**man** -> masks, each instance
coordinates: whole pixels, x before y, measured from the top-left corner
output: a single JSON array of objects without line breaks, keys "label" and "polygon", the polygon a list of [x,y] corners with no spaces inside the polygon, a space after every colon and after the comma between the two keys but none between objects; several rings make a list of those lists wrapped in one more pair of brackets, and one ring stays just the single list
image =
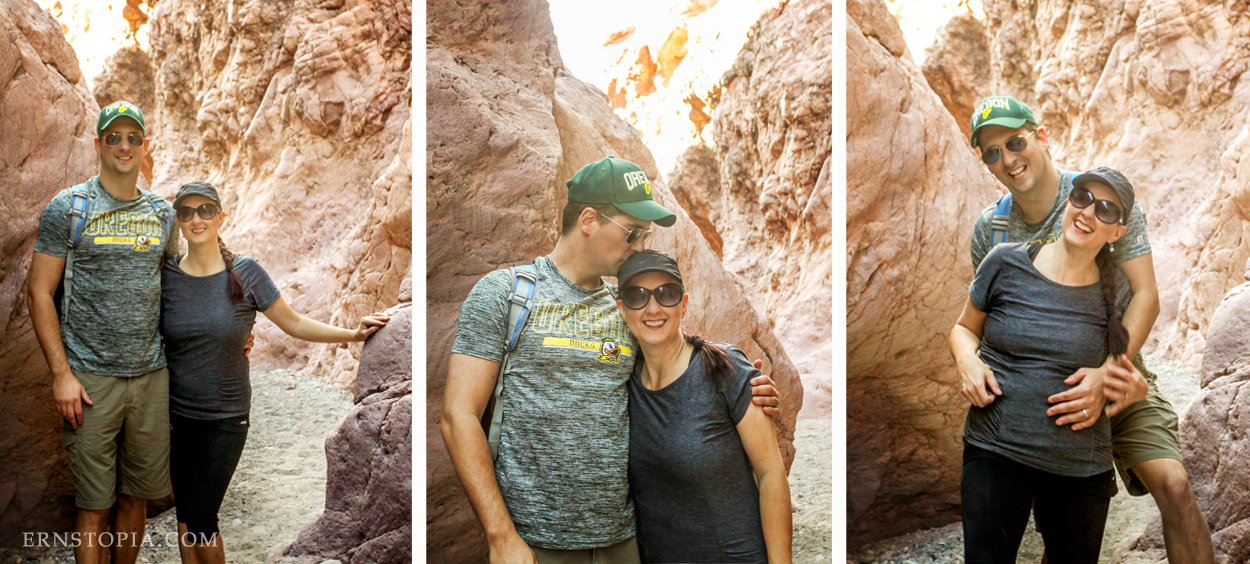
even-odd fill
[{"label": "man", "polygon": [[[1143,211],[1135,202],[1131,212],[1127,233],[1112,246],[1121,291],[1116,304],[1123,309],[1122,321],[1130,336],[1127,357],[1134,360],[1127,368],[1110,356],[1102,366],[1082,368],[1065,381],[1075,387],[1050,398],[1049,416],[1058,416],[1057,423],[1077,430],[1092,426],[1104,410],[1112,419],[1113,451],[1117,469],[1132,495],[1151,493],[1161,511],[1167,553],[1170,562],[1213,563],[1213,550],[1208,526],[1190,486],[1180,453],[1176,413],[1171,405],[1158,391],[1154,375],[1145,368],[1139,353],[1159,311],[1159,300]],[[1005,232],[1009,242],[1052,242],[1062,234],[1062,218],[1075,173],[1057,169],[1048,151],[1048,132],[1039,125],[1030,108],[1012,97],[998,96],[984,99],[973,114],[970,140],[991,173],[1011,192],[1012,202]],[[977,268],[991,248],[996,204],[984,209],[975,225],[971,245],[973,265]],[[985,400],[998,392],[996,384],[980,380],[980,375],[960,374],[964,384]]]},{"label": "man", "polygon": [[[56,407],[66,421],[64,438],[74,482],[77,508],[75,558],[79,564],[106,562],[134,564],[144,538],[146,500],[163,498],[170,493],[168,398],[166,363],[158,330],[160,298],[160,267],[164,256],[173,256],[178,246],[169,203],[136,186],[149,145],[143,114],[135,105],[119,100],[100,110],[95,147],[99,157],[99,175],[85,182],[86,208],[78,243],[74,249],[69,299],[59,303],[54,297],[67,268],[73,195],[69,189],[57,194],[42,213],[28,284],[29,307],[35,331],[51,372]],[[110,531],[109,510],[116,502],[118,508]]]},{"label": "man", "polygon": [[[626,383],[637,355],[637,344],[616,309],[614,293],[601,277],[613,275],[628,256],[644,249],[653,223],[666,227],[674,225],[677,216],[654,202],[646,176],[636,164],[612,156],[584,166],[567,184],[570,202],[563,211],[561,236],[551,254],[534,261],[538,279],[534,311],[509,359],[504,379],[506,407],[497,460],[493,465],[480,420],[491,396],[504,351],[509,299],[513,292],[513,281],[507,270],[492,272],[477,283],[464,303],[450,360],[441,430],[459,478],[486,533],[492,563],[638,563],[632,504],[628,496],[627,465],[628,429]],[[775,394],[767,378],[756,378],[753,394]],[[756,403],[776,405],[776,398],[755,398]]]}]

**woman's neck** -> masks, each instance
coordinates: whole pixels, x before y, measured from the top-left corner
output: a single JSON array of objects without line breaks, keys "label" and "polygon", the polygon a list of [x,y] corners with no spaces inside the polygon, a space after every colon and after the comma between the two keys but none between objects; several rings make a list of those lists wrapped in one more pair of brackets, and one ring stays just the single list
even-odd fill
[{"label": "woman's neck", "polygon": [[189,249],[187,255],[183,257],[179,263],[179,268],[184,272],[193,276],[208,276],[225,270],[226,266],[219,247],[215,244],[189,244]]},{"label": "woman's neck", "polygon": [[1098,282],[1100,278],[1099,269],[1096,260],[1099,249],[1080,248],[1069,245],[1065,239],[1061,237],[1056,241],[1046,245],[1040,250],[1034,262],[1035,267],[1046,277],[1059,284],[1074,286],[1083,286]]},{"label": "woman's neck", "polygon": [[676,380],[684,373],[689,364],[694,348],[681,336],[669,342],[656,345],[650,345],[640,342],[639,347],[644,357],[644,364],[641,376],[643,385],[650,390],[659,390]]}]

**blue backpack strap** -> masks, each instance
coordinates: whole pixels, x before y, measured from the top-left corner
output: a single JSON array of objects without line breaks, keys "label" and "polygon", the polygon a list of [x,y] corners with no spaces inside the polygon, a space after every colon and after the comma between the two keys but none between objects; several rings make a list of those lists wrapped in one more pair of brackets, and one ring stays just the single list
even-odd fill
[{"label": "blue backpack strap", "polygon": [[520,335],[534,308],[537,277],[535,264],[515,266],[509,269],[513,282],[513,290],[509,300],[509,309],[504,358],[500,362],[494,389],[483,417],[483,425],[485,429],[492,460],[497,459],[500,442],[503,411],[503,389],[504,375],[508,369],[511,352],[516,348]]},{"label": "blue backpack strap", "polygon": [[991,223],[992,234],[991,239],[991,247],[1001,243],[1007,242],[1007,233],[1008,223],[1012,202],[1012,196],[1009,192],[998,201]]},{"label": "blue backpack strap", "polygon": [[151,192],[144,191],[144,195],[152,206],[157,217],[161,220],[163,227],[163,233],[164,241],[169,241],[172,235],[173,227],[172,219],[173,214],[161,207],[161,203],[165,201],[163,198]]},{"label": "blue backpack strap", "polygon": [[72,187],[68,189],[71,195],[71,206],[69,214],[66,260],[63,275],[59,309],[62,316],[61,323],[66,323],[68,318],[74,272],[73,268],[75,251],[83,231],[88,221],[88,206],[89,202],[87,184],[83,183]]}]

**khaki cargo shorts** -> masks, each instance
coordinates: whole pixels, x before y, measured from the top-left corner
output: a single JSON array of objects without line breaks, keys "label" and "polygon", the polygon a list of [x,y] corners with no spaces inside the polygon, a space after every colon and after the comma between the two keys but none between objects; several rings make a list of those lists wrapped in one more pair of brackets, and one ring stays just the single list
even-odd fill
[{"label": "khaki cargo shorts", "polygon": [[81,509],[98,510],[111,508],[116,499],[116,492],[143,499],[158,499],[170,494],[169,462],[170,428],[168,414],[168,371],[163,369],[130,378],[101,376],[75,370],[73,374],[83,386],[94,405],[83,404],[83,423],[74,431],[66,422],[63,441],[67,451],[75,488],[75,504]]},{"label": "khaki cargo shorts", "polygon": [[635,537],[620,543],[606,547],[592,549],[572,550],[558,550],[530,546],[539,564],[640,564],[640,559]]},{"label": "khaki cargo shorts", "polygon": [[1134,362],[1138,369],[1149,382],[1149,390],[1146,398],[1130,406],[1111,419],[1113,457],[1118,474],[1132,496],[1141,496],[1149,493],[1143,482],[1131,469],[1142,462],[1153,459],[1168,458],[1183,461],[1179,444],[1178,417],[1172,405],[1158,390],[1155,376],[1145,369],[1144,365]]}]

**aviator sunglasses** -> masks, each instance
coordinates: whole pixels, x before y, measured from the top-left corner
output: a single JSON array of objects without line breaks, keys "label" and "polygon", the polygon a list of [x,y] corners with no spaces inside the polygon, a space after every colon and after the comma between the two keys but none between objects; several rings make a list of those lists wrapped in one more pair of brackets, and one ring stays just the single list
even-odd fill
[{"label": "aviator sunglasses", "polygon": [[626,241],[628,245],[636,241],[639,237],[643,237],[644,243],[648,241],[653,231],[649,229],[644,230],[639,228],[631,229],[620,224],[613,220],[609,217],[599,212],[599,215],[628,232]]},{"label": "aviator sunglasses", "polygon": [[1083,187],[1074,187],[1069,196],[1069,201],[1075,208],[1083,210],[1092,204],[1095,205],[1095,217],[1100,221],[1106,224],[1125,224],[1122,208],[1117,204],[1108,200],[1096,199],[1088,189]]},{"label": "aviator sunglasses", "polygon": [[192,220],[194,214],[198,214],[201,219],[206,221],[212,219],[219,213],[220,209],[216,204],[210,203],[206,203],[197,207],[183,206],[176,209],[176,219],[181,222],[188,222]]},{"label": "aviator sunglasses", "polygon": [[[131,132],[126,135],[126,139],[131,147],[138,147],[143,144],[145,139],[142,134]],[[120,144],[122,140],[122,134],[117,132],[112,132],[104,137],[104,141],[109,147],[114,147]]]},{"label": "aviator sunglasses", "polygon": [[[1014,153],[1020,153],[1027,147],[1027,137],[1032,136],[1037,130],[1033,130],[1024,136],[1014,136],[1008,139],[1004,144],[1006,148]],[[1000,147],[994,146],[982,152],[981,159],[986,166],[991,166],[997,163],[1000,159],[1002,155]]]},{"label": "aviator sunglasses", "polygon": [[621,292],[621,301],[628,309],[639,310],[645,308],[650,300],[651,296],[654,296],[658,304],[665,307],[674,307],[680,303],[684,294],[684,289],[680,283],[666,283],[652,290],[637,286],[631,286],[624,288]]}]

